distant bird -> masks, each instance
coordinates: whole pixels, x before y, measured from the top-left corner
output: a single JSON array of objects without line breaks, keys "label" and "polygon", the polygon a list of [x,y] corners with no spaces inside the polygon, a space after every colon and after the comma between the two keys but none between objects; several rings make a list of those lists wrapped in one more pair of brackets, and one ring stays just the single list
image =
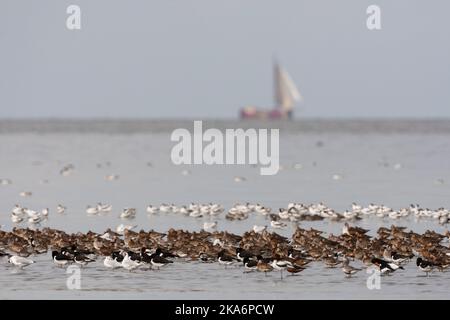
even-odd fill
[{"label": "distant bird", "polygon": [[256,233],[261,233],[267,229],[267,226],[262,226],[254,225],[253,227],[253,231]]},{"label": "distant bird", "polygon": [[151,257],[151,264],[153,267],[157,267],[159,270],[159,268],[167,265],[171,263],[173,263],[173,261],[166,259],[158,255],[155,255]]},{"label": "distant bird", "polygon": [[374,258],[371,260],[373,264],[379,267],[379,269],[382,274],[389,274],[394,272],[399,269],[404,269],[403,267],[396,264],[392,262],[389,262],[378,258]]},{"label": "distant bird", "polygon": [[159,209],[158,208],[151,205],[148,205],[146,209],[147,212],[151,214],[153,214],[157,213]]},{"label": "distant bird", "polygon": [[58,214],[62,214],[66,212],[65,211],[67,208],[64,206],[60,204],[59,203],[56,209],[56,210]]},{"label": "distant bird", "polygon": [[36,211],[29,209],[24,209],[25,212],[28,217],[37,217],[41,215]]},{"label": "distant bird", "polygon": [[30,216],[27,221],[28,221],[29,224],[36,224],[36,225],[40,223],[42,221],[42,217],[39,215],[33,215],[35,216]]},{"label": "distant bird", "polygon": [[213,242],[213,246],[216,246],[217,245],[223,248],[225,244],[223,244],[225,243],[218,238],[215,238]]},{"label": "distant bird", "polygon": [[8,262],[13,265],[20,268],[23,268],[27,266],[35,263],[33,260],[15,255],[9,257]]},{"label": "distant bird", "polygon": [[0,259],[2,257],[6,257],[10,258],[12,256],[10,254],[2,251],[0,251]]},{"label": "distant bird", "polygon": [[342,230],[342,234],[351,235],[359,235],[367,233],[369,230],[364,229],[359,227],[352,227],[346,222],[343,227]]},{"label": "distant bird", "polygon": [[120,215],[120,218],[125,219],[131,219],[135,218],[137,210],[134,208],[125,208]]},{"label": "distant bird", "polygon": [[88,206],[86,210],[86,213],[89,214],[94,215],[99,213],[99,209],[96,205],[96,207]]},{"label": "distant bird", "polygon": [[272,220],[271,223],[271,227],[274,228],[280,229],[285,227],[288,226],[284,223],[280,221],[276,221]]},{"label": "distant bird", "polygon": [[358,203],[353,202],[352,205],[352,211],[357,213],[361,212],[363,208],[362,206],[357,204]]},{"label": "distant bird", "polygon": [[115,240],[119,235],[118,233],[111,231],[113,230],[108,229],[103,235],[99,236],[101,238],[110,241],[115,241]]},{"label": "distant bird", "polygon": [[279,270],[281,279],[283,279],[282,271],[289,267],[291,267],[292,269],[293,266],[290,261],[286,260],[280,260],[274,259],[271,264],[271,265],[275,270]]},{"label": "distant bird", "polygon": [[23,221],[23,218],[22,217],[17,215],[13,213],[11,215],[11,221],[14,223],[19,223]]},{"label": "distant bird", "polygon": [[12,184],[12,181],[9,179],[0,179],[0,185],[8,185]]},{"label": "distant bird", "polygon": [[105,176],[105,180],[110,181],[114,181],[119,179],[120,177],[119,175],[113,174],[111,175],[109,175]]},{"label": "distant bird", "polygon": [[361,268],[356,268],[352,266],[350,266],[349,262],[350,261],[346,258],[343,263],[342,271],[349,277],[354,274],[362,270]]},{"label": "distant bird", "polygon": [[302,271],[306,269],[306,268],[293,265],[295,266],[291,267],[287,267],[286,270],[288,272],[292,274],[290,275],[293,275]]},{"label": "distant bird", "polygon": [[251,252],[247,251],[242,248],[238,247],[237,249],[236,247],[236,255],[238,260],[243,261],[246,259],[244,258],[250,259],[254,256]]},{"label": "distant bird", "polygon": [[247,271],[253,271],[257,270],[257,266],[258,262],[254,260],[252,260],[247,257],[246,256],[243,260],[243,262],[244,266]]},{"label": "distant bird", "polygon": [[28,191],[23,191],[25,192],[21,192],[18,194],[22,197],[30,197],[32,196],[32,192]]},{"label": "distant bird", "polygon": [[108,204],[105,204],[99,203],[98,202],[97,207],[100,212],[111,212],[112,210],[112,205]]},{"label": "distant bird", "polygon": [[124,259],[123,258],[122,256],[122,260],[119,262],[116,257],[109,256],[105,257],[105,258],[103,263],[105,267],[112,269],[114,269],[122,267],[122,263],[120,262]]},{"label": "distant bird", "polygon": [[414,255],[408,256],[403,255],[399,254],[395,251],[392,251],[391,254],[391,261],[396,264],[400,265],[405,263],[409,261]]},{"label": "distant bird", "polygon": [[12,213],[18,216],[22,216],[26,213],[25,212],[24,208],[16,204],[14,208],[12,209]]},{"label": "distant bird", "polygon": [[264,261],[266,260],[262,258],[264,257],[258,256],[257,257],[258,260],[257,265],[257,270],[265,273],[265,276],[267,276],[267,272],[269,272],[273,271],[273,267],[270,265],[269,261]]},{"label": "distant bird", "polygon": [[119,224],[121,225],[117,226],[116,231],[117,233],[122,234],[123,234],[125,230],[131,230],[137,227],[137,225],[129,225]]},{"label": "distant bird", "polygon": [[65,166],[60,170],[60,174],[63,176],[69,176],[74,170],[74,166],[71,164]]},{"label": "distant bird", "polygon": [[298,250],[294,250],[293,248],[289,248],[288,251],[288,257],[292,259],[305,258],[306,256],[306,251]]},{"label": "distant bird", "polygon": [[204,222],[203,226],[203,230],[208,232],[212,232],[216,230],[217,226],[217,221],[213,222]]},{"label": "distant bird", "polygon": [[124,254],[124,257],[121,264],[124,269],[131,271],[141,266],[141,262],[133,260],[131,258],[126,251]]},{"label": "distant bird", "polygon": [[55,250],[53,251],[52,252],[52,257],[54,264],[60,267],[62,267],[66,265],[71,263],[73,260],[74,259],[68,256]]},{"label": "distant bird", "polygon": [[167,204],[164,204],[164,203],[160,205],[159,210],[161,212],[166,213],[171,211],[171,206]]},{"label": "distant bird", "polygon": [[434,268],[435,266],[432,262],[424,260],[420,257],[418,257],[416,261],[416,265],[418,266],[420,270],[426,273],[426,276],[428,276],[430,271],[431,272]]},{"label": "distant bird", "polygon": [[82,254],[78,252],[76,252],[74,256],[74,257],[73,261],[77,264],[83,266],[87,265],[88,263],[96,261],[93,259],[91,259]]},{"label": "distant bird", "polygon": [[321,260],[325,263],[328,268],[334,268],[343,262],[333,257],[327,257]]},{"label": "distant bird", "polygon": [[225,265],[225,269],[228,265],[231,265],[235,260],[234,258],[230,256],[225,253],[225,250],[223,250],[218,253],[218,262],[223,265]]},{"label": "distant bird", "polygon": [[210,256],[207,254],[203,252],[202,251],[199,255],[199,259],[203,262],[209,262],[210,260]]}]

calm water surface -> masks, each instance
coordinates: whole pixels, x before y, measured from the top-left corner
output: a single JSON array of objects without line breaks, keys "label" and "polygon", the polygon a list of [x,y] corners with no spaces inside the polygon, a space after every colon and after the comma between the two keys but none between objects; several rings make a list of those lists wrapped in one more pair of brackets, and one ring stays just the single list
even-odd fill
[{"label": "calm water surface", "polygon": [[[0,178],[10,178],[14,184],[0,187],[0,224],[4,230],[11,230],[10,210],[17,203],[36,210],[48,207],[52,210],[48,219],[40,227],[47,226],[73,232],[90,230],[100,232],[123,223],[138,225],[138,229],[165,231],[172,227],[199,231],[207,218],[198,219],[172,214],[147,215],[144,208],[149,204],[172,203],[179,204],[218,202],[228,208],[236,202],[259,202],[275,210],[291,201],[309,203],[322,202],[335,209],[346,210],[354,201],[366,205],[372,202],[398,208],[414,203],[431,208],[450,207],[450,127],[449,123],[417,122],[413,125],[403,122],[395,123],[339,122],[293,123],[281,128],[280,159],[283,169],[275,176],[260,176],[259,168],[248,166],[174,166],[170,160],[170,133],[173,128],[181,127],[192,128],[192,122],[131,122],[126,124],[103,122],[79,123],[73,120],[66,128],[56,123],[0,122]],[[437,299],[450,297],[450,273],[435,273],[426,278],[411,262],[403,271],[381,279],[381,290],[368,290],[366,284],[368,274],[363,271],[351,278],[345,278],[340,269],[328,269],[316,262],[297,276],[287,276],[282,281],[279,274],[243,273],[242,267],[224,268],[217,264],[178,261],[159,271],[144,271],[106,270],[100,260],[82,269],[82,290],[68,290],[66,270],[54,266],[49,255],[33,256],[37,263],[24,270],[18,270],[0,260],[0,299],[24,298],[75,299],[79,298],[190,299],[266,298],[271,299],[348,299],[371,298],[414,299],[418,298]],[[372,230],[381,226],[402,225],[421,233],[428,229],[444,232],[448,228],[431,221],[409,219],[393,221],[370,218],[356,223]],[[218,229],[241,234],[256,224],[264,225],[270,222],[256,215],[244,221],[227,221],[223,214],[213,219],[218,220]],[[85,207],[99,202],[113,204],[113,211],[107,215],[91,217],[85,213]],[[341,233],[342,223],[320,222],[302,222],[301,227],[312,227],[336,234]],[[137,207],[137,219],[123,222],[118,216],[123,207]],[[76,166],[72,175],[63,178],[58,172],[67,163]],[[64,215],[56,214],[55,207],[61,203],[69,208]],[[104,177],[110,174],[121,175],[117,181],[106,181]],[[295,227],[291,225],[280,233],[290,237]],[[26,198],[18,196],[21,191],[33,191],[33,196]],[[239,127],[240,123],[220,123],[218,127]],[[246,177],[246,181],[234,182],[236,176]],[[337,181],[331,177],[337,174],[343,178]],[[189,170],[191,174],[183,175],[183,170]]]}]

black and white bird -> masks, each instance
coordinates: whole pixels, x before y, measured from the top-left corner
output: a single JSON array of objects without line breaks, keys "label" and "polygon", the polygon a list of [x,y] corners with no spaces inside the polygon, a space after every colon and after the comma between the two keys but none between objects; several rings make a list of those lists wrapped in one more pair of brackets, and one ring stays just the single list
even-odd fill
[{"label": "black and white bird", "polygon": [[142,248],[141,249],[140,255],[141,257],[141,261],[148,264],[151,264],[151,261],[153,254],[150,254],[150,250],[144,247]]},{"label": "black and white bird", "polygon": [[427,261],[425,260],[420,257],[418,257],[416,261],[416,265],[418,266],[420,270],[426,273],[426,276],[430,275],[429,274],[429,272],[433,271],[433,270],[435,266],[436,265],[429,261]]},{"label": "black and white bird", "polygon": [[381,274],[389,274],[394,272],[399,269],[405,270],[404,269],[402,266],[400,266],[393,262],[389,262],[378,258],[373,258],[372,261],[373,264],[379,267]]},{"label": "black and white bird", "polygon": [[52,252],[52,257],[53,261],[57,266],[62,267],[73,262],[73,257],[70,256],[61,252],[55,250],[53,251]]},{"label": "black and white bird", "polygon": [[286,260],[282,260],[274,259],[271,263],[270,265],[276,270],[279,270],[281,279],[283,279],[283,273],[282,275],[283,270],[284,270],[289,267],[289,268],[293,267],[292,263],[290,261]]},{"label": "black and white bird", "polygon": [[199,259],[203,262],[210,262],[210,258],[209,255],[203,252],[202,251],[199,255]]},{"label": "black and white bird", "polygon": [[152,267],[156,267],[158,269],[171,263],[173,263],[173,261],[166,259],[165,256],[174,256],[169,253],[165,254],[160,248],[157,248],[155,252],[151,254],[148,253],[152,252],[150,250],[145,248],[141,248],[140,257],[141,257],[141,261],[151,265]]},{"label": "black and white bird", "polygon": [[0,258],[3,257],[8,257],[8,258],[12,256],[8,253],[6,253],[2,251],[0,251]]},{"label": "black and white bird", "polygon": [[240,261],[242,262],[246,258],[250,259],[251,258],[254,256],[253,254],[247,251],[242,248],[238,247],[240,248],[236,248],[236,255],[239,260]]},{"label": "black and white bird", "polygon": [[155,251],[155,254],[160,256],[164,258],[175,258],[178,256],[166,250],[162,250],[162,249],[158,247]]},{"label": "black and white bird", "polygon": [[230,265],[236,260],[231,256],[227,255],[225,252],[225,250],[221,250],[218,254],[218,262],[223,265],[225,265],[225,269],[228,265]]},{"label": "black and white bird", "polygon": [[152,266],[157,268],[158,269],[161,267],[163,267],[171,263],[173,263],[173,261],[167,259],[159,255],[153,255],[151,258],[151,264]]},{"label": "black and white bird", "polygon": [[83,266],[84,266],[91,262],[94,262],[95,260],[90,258],[79,252],[76,252],[74,255],[73,261],[77,264]]},{"label": "black and white bird", "polygon": [[243,263],[246,271],[255,271],[257,270],[257,266],[258,262],[256,260],[252,260],[248,257],[246,257],[243,259]]},{"label": "black and white bird", "polygon": [[392,251],[391,254],[391,261],[396,264],[399,265],[401,265],[407,263],[413,255],[411,256],[402,255],[394,251]]}]

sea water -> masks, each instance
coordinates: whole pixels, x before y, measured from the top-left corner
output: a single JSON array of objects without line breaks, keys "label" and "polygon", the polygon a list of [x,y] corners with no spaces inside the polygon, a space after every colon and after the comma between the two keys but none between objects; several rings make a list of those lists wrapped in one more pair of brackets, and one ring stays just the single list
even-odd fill
[{"label": "sea water", "polygon": [[[164,231],[174,227],[198,232],[206,221],[218,221],[218,229],[241,234],[257,225],[270,225],[270,221],[257,213],[242,221],[227,221],[224,213],[214,218],[194,218],[172,213],[146,214],[146,206],[164,203],[182,205],[192,203],[221,203],[227,210],[235,203],[260,203],[276,212],[290,202],[315,203],[321,202],[339,211],[350,209],[352,201],[366,206],[370,203],[382,204],[397,209],[414,203],[429,208],[450,207],[450,121],[405,121],[309,120],[286,123],[215,121],[206,122],[208,127],[223,129],[230,128],[280,128],[280,171],[275,176],[261,176],[257,165],[173,165],[170,156],[171,147],[170,134],[174,129],[192,127],[192,121],[99,121],[4,121],[0,122],[0,179],[12,179],[12,185],[0,185],[0,224],[3,230],[9,230],[14,226],[10,219],[11,209],[17,204],[36,210],[50,208],[49,219],[41,223],[41,227],[51,227],[70,232],[105,231],[122,223],[136,225],[138,229]],[[364,270],[347,279],[339,268],[329,269],[319,262],[313,262],[301,273],[281,279],[279,273],[243,273],[242,265],[224,269],[220,264],[178,261],[160,270],[144,271],[106,270],[101,259],[81,269],[81,290],[69,290],[66,285],[69,275],[65,269],[54,266],[49,254],[31,257],[37,262],[21,271],[11,266],[4,259],[0,261],[0,299],[51,299],[129,298],[140,299],[321,299],[382,298],[405,299],[437,299],[450,297],[450,272],[436,272],[427,277],[417,269],[413,261],[391,276],[381,278],[381,289],[368,290],[366,282],[369,275]],[[445,232],[448,228],[430,220],[409,218],[393,220],[370,217],[354,223],[373,232],[380,226],[401,225],[422,233],[428,229]],[[301,222],[299,227],[320,229],[328,233],[341,234],[342,223],[325,221]],[[113,204],[112,213],[95,216],[86,215],[85,208],[98,202]],[[119,215],[124,207],[137,207],[137,217],[132,221],[120,220]],[[69,176],[62,176],[59,170],[70,163],[75,167]],[[275,231],[286,236],[292,236],[295,225],[289,224],[287,228]],[[58,203],[68,207],[64,214],[55,213]],[[117,174],[120,178],[109,182],[104,176]],[[32,197],[18,196],[22,191],[32,191]],[[234,177],[245,177],[237,182]]]}]

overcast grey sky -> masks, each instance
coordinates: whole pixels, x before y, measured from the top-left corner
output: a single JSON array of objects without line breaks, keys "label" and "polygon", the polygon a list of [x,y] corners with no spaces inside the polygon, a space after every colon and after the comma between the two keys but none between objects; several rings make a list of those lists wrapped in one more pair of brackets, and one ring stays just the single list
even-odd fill
[{"label": "overcast grey sky", "polygon": [[[270,0],[155,0],[131,1],[96,0],[45,0],[33,1],[1,0],[0,5],[0,118],[23,117],[187,117],[191,118],[236,117],[241,106],[248,104],[269,107],[273,105],[271,56],[276,55],[298,85],[306,103],[297,110],[297,117],[450,117],[450,1],[444,0]],[[66,27],[66,7],[71,4],[80,5],[82,12],[82,30],[70,32]],[[382,31],[369,31],[366,27],[366,9],[371,3],[381,6]]]}]

